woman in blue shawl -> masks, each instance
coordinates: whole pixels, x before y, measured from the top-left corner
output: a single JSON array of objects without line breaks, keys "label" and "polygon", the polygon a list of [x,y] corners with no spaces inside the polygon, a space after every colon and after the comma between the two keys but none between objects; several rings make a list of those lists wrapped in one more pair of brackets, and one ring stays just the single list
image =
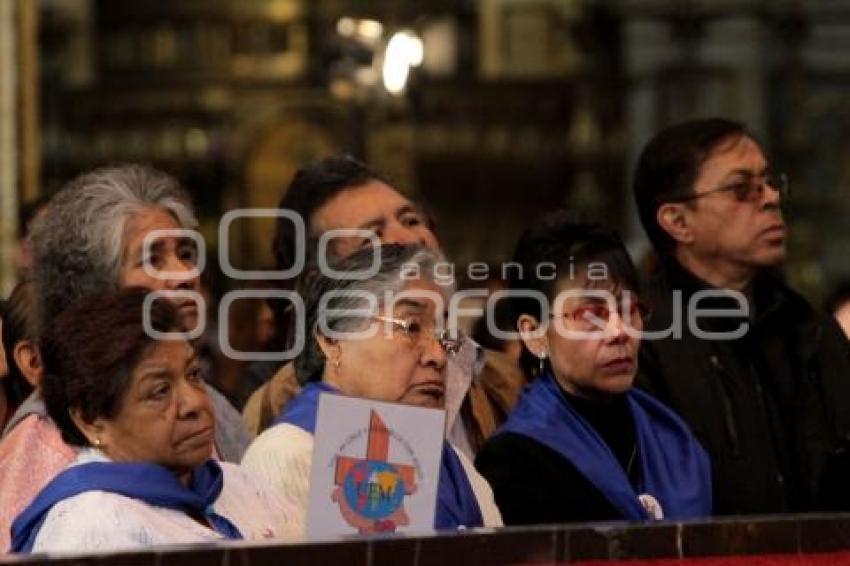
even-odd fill
[{"label": "woman in blue shawl", "polygon": [[485,445],[476,458],[476,468],[489,480],[506,525],[602,520],[686,519],[709,516],[711,500],[710,474],[707,456],[682,420],[669,409],[645,393],[632,389],[643,320],[649,313],[637,298],[638,282],[637,272],[618,236],[598,226],[573,223],[567,213],[559,211],[548,214],[521,237],[513,259],[521,268],[512,272],[511,290],[523,292],[511,295],[512,315],[522,340],[521,367],[532,380],[507,421]]},{"label": "woman in blue shawl", "polygon": [[[301,284],[305,296],[306,344],[295,361],[296,374],[304,389],[287,404],[275,424],[255,439],[243,458],[243,465],[277,485],[287,500],[296,502],[302,522],[306,520],[314,436],[319,396],[327,393],[434,408],[459,405],[449,402],[452,396],[466,393],[461,383],[446,382],[448,357],[463,354],[464,341],[438,330],[445,322],[452,280],[440,276],[441,256],[420,246],[386,245],[358,252],[333,264],[334,272],[326,269]],[[434,528],[443,529],[502,525],[489,485],[476,471],[471,460],[447,441],[443,445]],[[357,525],[361,533],[392,530],[393,525],[380,521]],[[436,429],[432,434],[444,436],[445,431]]]},{"label": "woman in blue shawl", "polygon": [[41,385],[47,411],[60,430],[64,441],[79,448],[78,458],[46,486],[12,524],[12,552],[65,552],[121,550],[155,545],[237,539],[268,538],[284,534],[290,517],[279,497],[236,465],[211,460],[214,436],[213,407],[192,345],[184,339],[156,340],[152,335],[185,331],[177,309],[170,301],[159,299],[147,304],[145,290],[131,289],[84,298],[55,318],[43,337],[41,347],[45,371]]}]

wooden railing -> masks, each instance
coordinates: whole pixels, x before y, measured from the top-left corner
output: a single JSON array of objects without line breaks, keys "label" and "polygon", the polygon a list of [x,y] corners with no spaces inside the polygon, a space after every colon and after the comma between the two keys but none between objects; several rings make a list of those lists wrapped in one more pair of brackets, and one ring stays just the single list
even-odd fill
[{"label": "wooden railing", "polygon": [[[0,562],[31,564],[166,566],[174,564],[238,566],[368,566],[397,565],[435,566],[493,564],[561,564],[641,560],[656,564],[687,564],[691,559],[700,564],[751,564],[757,554],[761,564],[821,564],[850,563],[850,514],[730,518],[687,523],[555,525],[523,528],[486,529],[422,536],[400,536],[282,544],[226,543],[213,545],[165,547],[139,552],[67,557],[37,555],[0,557]],[[722,560],[712,560],[705,557],[727,557]]]}]

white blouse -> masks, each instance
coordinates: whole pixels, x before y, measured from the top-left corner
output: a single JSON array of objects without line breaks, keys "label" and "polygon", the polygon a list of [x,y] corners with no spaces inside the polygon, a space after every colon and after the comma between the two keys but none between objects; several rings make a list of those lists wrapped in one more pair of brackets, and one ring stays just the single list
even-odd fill
[{"label": "white blouse", "polygon": [[[257,437],[249,447],[243,458],[242,465],[260,476],[270,485],[274,486],[287,503],[297,510],[293,523],[298,525],[298,533],[304,536],[308,503],[314,439],[313,435],[294,425],[283,423],[272,426]],[[454,449],[465,471],[478,503],[485,526],[494,527],[503,525],[492,491],[488,483],[477,471],[469,458],[450,442],[450,446]]]},{"label": "white blouse", "polygon": [[[151,505],[140,500],[102,491],[88,491],[57,503],[49,512],[35,540],[33,552],[82,552],[123,550],[167,544],[205,542],[223,540],[223,536],[180,511]],[[245,539],[291,538],[298,531],[293,519],[297,514],[263,480],[233,464],[220,462],[224,477],[224,486],[219,497],[213,505],[215,512],[229,519],[240,531]],[[72,465],[95,461],[109,461],[96,450],[84,450]]]}]

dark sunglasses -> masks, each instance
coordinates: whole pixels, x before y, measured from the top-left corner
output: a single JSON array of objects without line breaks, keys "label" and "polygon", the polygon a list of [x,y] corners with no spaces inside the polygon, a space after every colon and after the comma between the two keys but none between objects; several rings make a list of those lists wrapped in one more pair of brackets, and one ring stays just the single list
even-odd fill
[{"label": "dark sunglasses", "polygon": [[693,201],[712,194],[722,192],[732,192],[739,202],[748,202],[757,201],[763,197],[765,185],[777,191],[782,198],[788,198],[790,191],[788,177],[783,173],[769,171],[762,175],[747,173],[740,174],[740,178],[722,186],[703,192],[675,199],[675,202],[686,202]]}]

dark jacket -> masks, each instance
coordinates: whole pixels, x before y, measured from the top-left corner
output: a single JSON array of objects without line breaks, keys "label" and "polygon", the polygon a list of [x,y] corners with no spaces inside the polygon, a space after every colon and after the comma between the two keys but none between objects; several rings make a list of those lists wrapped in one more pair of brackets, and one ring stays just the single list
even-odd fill
[{"label": "dark jacket", "polygon": [[538,441],[521,434],[506,432],[488,440],[476,457],[475,466],[492,487],[495,500],[505,525],[523,525],[622,520],[622,515],[590,481],[566,458]]},{"label": "dark jacket", "polygon": [[[622,520],[622,514],[588,478],[568,459],[543,443],[526,435],[513,432],[503,432],[490,438],[476,456],[475,466],[492,487],[495,499],[505,525],[513,525]],[[608,404],[595,403],[576,398],[564,392],[565,397],[605,441],[634,485],[638,483],[639,467],[634,465],[636,457],[636,440],[631,414],[624,398]]]},{"label": "dark jacket", "polygon": [[[816,510],[822,473],[850,431],[850,348],[835,320],[816,313],[802,297],[789,288],[775,273],[764,272],[754,280],[748,317],[696,317],[696,327],[702,331],[727,332],[747,323],[748,329],[740,339],[707,339],[695,336],[688,322],[688,303],[697,291],[712,289],[672,260],[666,260],[644,288],[644,295],[654,312],[644,330],[655,331],[670,328],[674,315],[674,290],[681,289],[682,329],[681,338],[644,339],[641,346],[638,385],[664,401],[687,421],[712,460],[715,514],[757,514]],[[701,299],[699,308],[734,308],[738,303],[729,298]]]}]

